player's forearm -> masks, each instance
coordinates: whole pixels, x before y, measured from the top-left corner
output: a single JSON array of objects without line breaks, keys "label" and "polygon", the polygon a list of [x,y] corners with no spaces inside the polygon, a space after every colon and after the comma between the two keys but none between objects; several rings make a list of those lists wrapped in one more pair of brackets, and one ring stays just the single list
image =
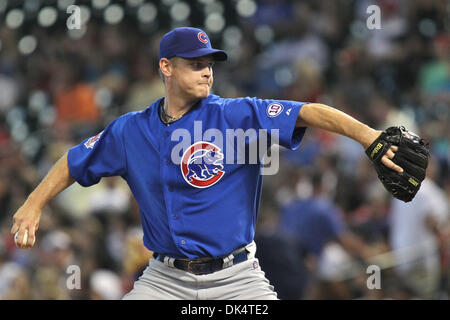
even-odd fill
[{"label": "player's forearm", "polygon": [[68,153],[65,153],[55,164],[46,176],[36,188],[29,196],[25,203],[41,209],[51,200],[59,193],[75,182],[69,171],[67,156]]},{"label": "player's forearm", "polygon": [[322,129],[346,136],[355,140],[362,144],[365,149],[379,136],[381,132],[371,128],[343,112],[323,104],[311,103],[302,106],[300,110],[296,125],[297,127],[304,126],[316,127]]}]

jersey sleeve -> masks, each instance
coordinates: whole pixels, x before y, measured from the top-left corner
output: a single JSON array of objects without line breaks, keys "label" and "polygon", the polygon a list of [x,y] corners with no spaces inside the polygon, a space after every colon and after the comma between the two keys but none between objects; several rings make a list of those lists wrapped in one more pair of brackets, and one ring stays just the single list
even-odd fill
[{"label": "jersey sleeve", "polygon": [[68,153],[68,164],[71,175],[79,184],[85,187],[93,185],[98,183],[102,177],[117,176],[125,176],[127,170],[125,148],[123,141],[123,133],[125,122],[122,118],[118,118],[106,127],[103,131],[96,135],[85,140],[78,145],[71,148]]},{"label": "jersey sleeve", "polygon": [[265,129],[271,135],[278,130],[279,144],[282,146],[295,151],[299,146],[307,127],[302,127],[296,128],[295,126],[300,109],[306,102],[300,102],[284,100],[276,100],[262,99],[246,97],[247,98],[229,99],[225,106],[224,111],[226,120],[232,128],[240,128],[244,130],[251,128],[256,130]]}]

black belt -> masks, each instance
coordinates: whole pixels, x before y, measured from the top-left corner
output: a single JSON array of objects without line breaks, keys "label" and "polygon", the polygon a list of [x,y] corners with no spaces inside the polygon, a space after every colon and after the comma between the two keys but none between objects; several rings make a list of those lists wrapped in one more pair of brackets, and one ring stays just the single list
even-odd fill
[{"label": "black belt", "polygon": [[[173,259],[173,267],[182,270],[198,275],[209,274],[226,268],[232,265],[248,260],[247,253],[249,253],[245,249],[241,251],[233,254],[234,258],[232,259],[232,263],[224,263],[224,259],[212,259],[212,258],[188,260],[186,259]],[[163,254],[155,253],[153,255],[155,259],[159,261],[164,262],[166,257],[171,260],[171,258]]]}]

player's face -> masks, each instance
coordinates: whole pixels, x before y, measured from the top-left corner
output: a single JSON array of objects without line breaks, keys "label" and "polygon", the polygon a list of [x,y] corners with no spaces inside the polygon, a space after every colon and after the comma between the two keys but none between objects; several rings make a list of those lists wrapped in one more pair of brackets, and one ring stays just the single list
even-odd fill
[{"label": "player's face", "polygon": [[212,68],[214,65],[214,59],[210,56],[204,56],[206,57],[201,57],[189,59],[181,58],[177,58],[173,70],[173,76],[176,81],[177,86],[181,93],[183,94],[197,99],[206,98],[209,94],[213,84],[213,72]]}]

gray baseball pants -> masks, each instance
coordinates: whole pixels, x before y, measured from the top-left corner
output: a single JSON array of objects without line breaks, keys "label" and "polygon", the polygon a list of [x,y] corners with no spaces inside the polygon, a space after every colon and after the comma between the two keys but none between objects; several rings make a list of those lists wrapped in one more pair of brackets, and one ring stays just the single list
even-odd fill
[{"label": "gray baseball pants", "polygon": [[255,258],[256,244],[253,242],[246,247],[248,260],[210,274],[201,275],[197,275],[172,267],[165,263],[154,259],[150,259],[149,264],[141,276],[134,284],[134,288],[122,298],[125,300],[176,300],[180,299],[185,300],[277,300],[277,295],[273,287],[265,276],[259,265],[259,260]]}]

